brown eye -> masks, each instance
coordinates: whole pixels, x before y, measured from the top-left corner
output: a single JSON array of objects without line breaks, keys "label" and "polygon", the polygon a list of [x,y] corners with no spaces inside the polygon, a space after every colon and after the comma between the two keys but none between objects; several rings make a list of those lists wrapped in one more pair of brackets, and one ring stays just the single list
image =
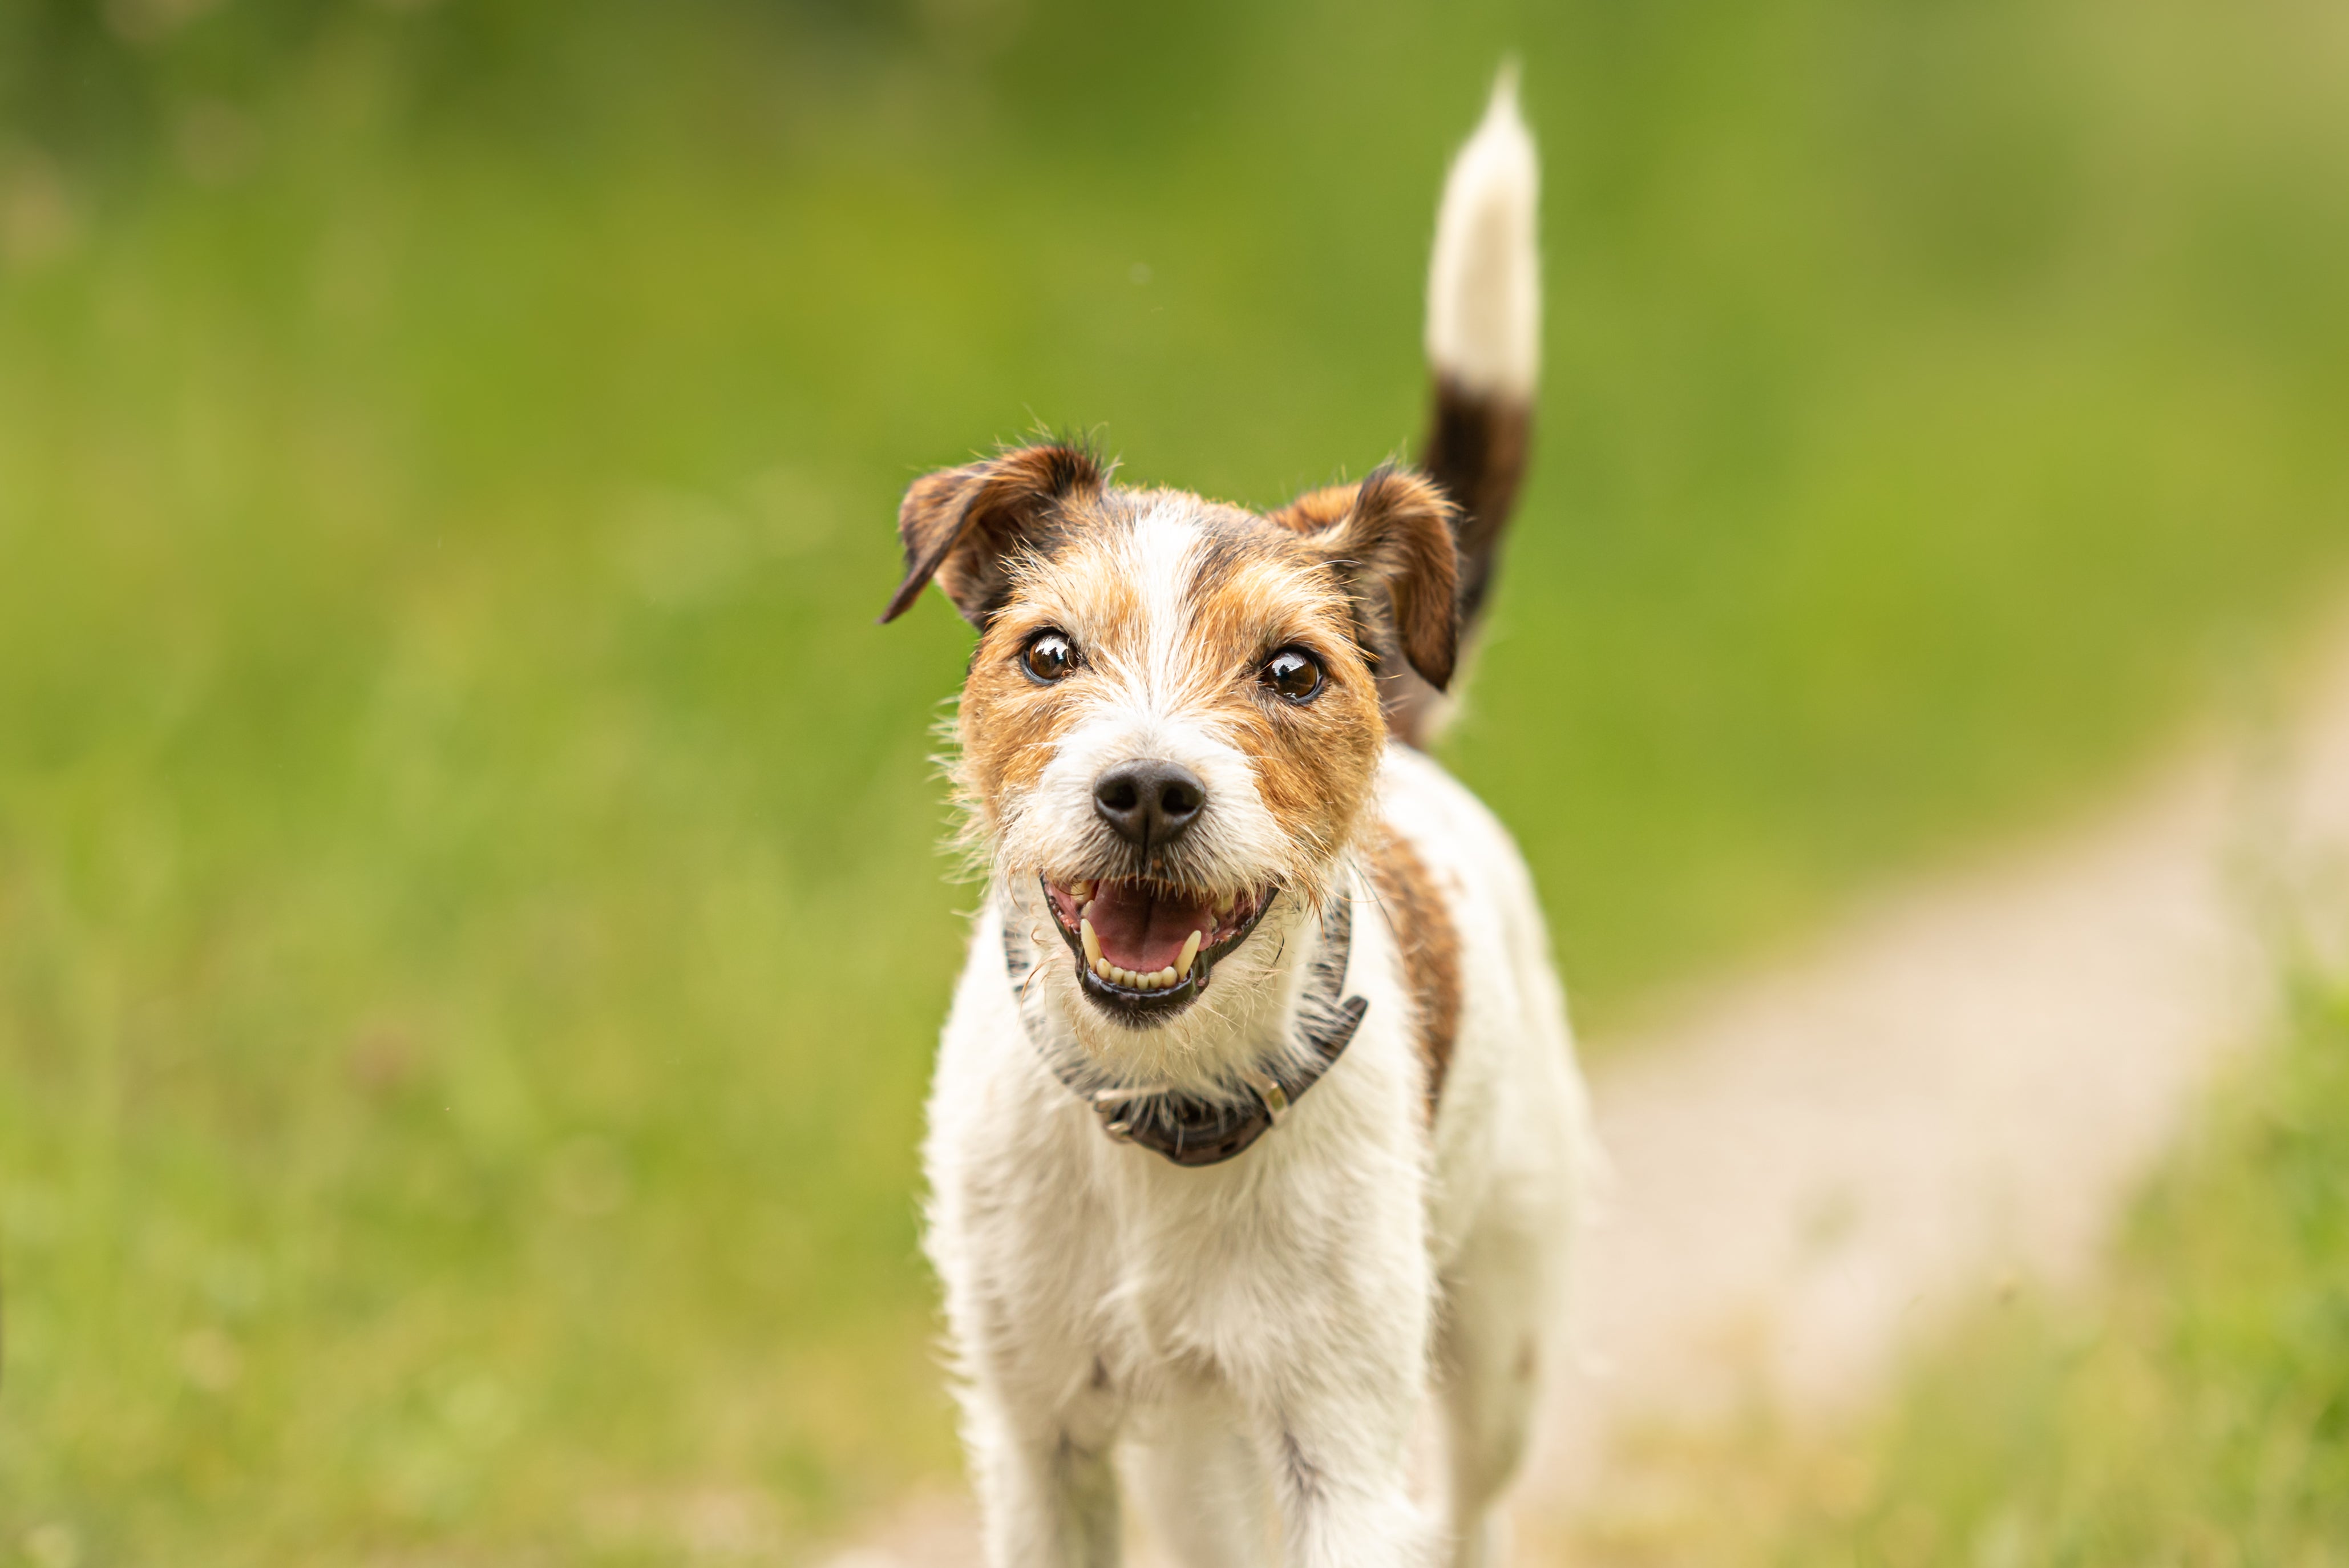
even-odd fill
[{"label": "brown eye", "polygon": [[1041,683],[1056,682],[1072,671],[1076,664],[1075,649],[1066,635],[1057,630],[1046,630],[1032,637],[1023,648],[1020,657],[1021,665],[1030,678]]},{"label": "brown eye", "polygon": [[1267,660],[1260,676],[1262,683],[1286,701],[1302,704],[1318,695],[1325,683],[1325,673],[1321,665],[1313,656],[1300,649],[1292,648],[1278,650]]}]

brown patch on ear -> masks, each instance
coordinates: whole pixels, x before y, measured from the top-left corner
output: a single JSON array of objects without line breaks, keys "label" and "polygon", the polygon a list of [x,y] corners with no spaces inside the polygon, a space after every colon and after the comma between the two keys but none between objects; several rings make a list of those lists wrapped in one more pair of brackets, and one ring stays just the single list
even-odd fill
[{"label": "brown patch on ear", "polygon": [[1009,591],[1009,559],[1020,549],[1037,543],[1059,521],[1068,502],[1098,494],[1106,481],[1104,472],[1092,454],[1067,445],[1047,444],[1019,449],[989,461],[934,472],[914,482],[901,506],[898,524],[907,572],[879,619],[885,624],[905,612],[933,576],[966,619],[978,627],[1005,602]]},{"label": "brown patch on ear", "polygon": [[1457,552],[1452,530],[1452,506],[1437,485],[1417,474],[1383,466],[1355,485],[1332,487],[1309,493],[1271,515],[1271,522],[1306,535],[1308,544],[1326,563],[1339,569],[1356,588],[1358,603],[1370,606],[1370,647],[1381,650],[1386,639],[1376,635],[1380,620],[1389,621],[1393,642],[1418,674],[1440,691],[1451,680],[1457,650]]},{"label": "brown patch on ear", "polygon": [[1358,483],[1324,487],[1298,497],[1284,507],[1268,514],[1268,521],[1298,534],[1311,535],[1331,528],[1345,519],[1361,487]]},{"label": "brown patch on ear", "polygon": [[1371,836],[1370,871],[1373,888],[1397,940],[1414,1011],[1414,1037],[1424,1071],[1428,1117],[1433,1123],[1456,1039],[1462,1001],[1461,950],[1457,929],[1432,873],[1410,844],[1382,823]]}]

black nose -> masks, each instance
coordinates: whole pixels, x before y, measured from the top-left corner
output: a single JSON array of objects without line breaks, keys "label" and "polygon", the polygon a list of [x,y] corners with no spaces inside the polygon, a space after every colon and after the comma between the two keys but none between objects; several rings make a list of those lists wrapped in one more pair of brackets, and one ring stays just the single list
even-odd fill
[{"label": "black nose", "polygon": [[1167,762],[1146,760],[1125,763],[1103,772],[1096,780],[1094,793],[1096,813],[1125,840],[1147,851],[1168,845],[1182,836],[1197,818],[1206,798],[1205,787],[1189,770]]}]

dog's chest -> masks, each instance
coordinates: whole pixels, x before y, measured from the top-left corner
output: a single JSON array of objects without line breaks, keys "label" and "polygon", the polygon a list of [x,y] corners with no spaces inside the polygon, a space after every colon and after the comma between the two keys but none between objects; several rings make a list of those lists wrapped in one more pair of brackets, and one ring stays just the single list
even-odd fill
[{"label": "dog's chest", "polygon": [[1138,1402],[1207,1383],[1243,1388],[1266,1386],[1323,1364],[1340,1348],[1350,1324],[1419,1319],[1429,1310],[1432,1279],[1411,1213],[1390,1205],[1381,1223],[1372,1218],[1382,1206],[1359,1196],[1323,1203],[1319,1230],[1297,1222],[1295,1210],[1268,1210],[1240,1224],[1177,1224],[1151,1234],[1133,1232],[1100,1318],[1104,1366],[1118,1368],[1125,1392]]},{"label": "dog's chest", "polygon": [[1062,1388],[1106,1378],[1123,1399],[1185,1382],[1257,1377],[1313,1353],[1311,1337],[1363,1312],[1417,1312],[1428,1286],[1423,1220],[1425,1158],[1411,1121],[1416,1082],[1398,1010],[1391,1005],[1298,1112],[1244,1155],[1221,1166],[1187,1169],[1107,1138],[1089,1112],[1055,1082],[1030,1077],[1025,1110],[1032,1119],[1018,1150],[999,1148],[991,1172],[964,1166],[970,1282],[1016,1343],[1022,1376]]}]

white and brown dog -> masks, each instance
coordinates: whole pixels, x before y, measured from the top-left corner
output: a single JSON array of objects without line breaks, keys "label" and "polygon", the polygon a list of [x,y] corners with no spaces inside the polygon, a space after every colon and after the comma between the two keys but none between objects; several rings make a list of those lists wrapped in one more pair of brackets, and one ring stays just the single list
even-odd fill
[{"label": "white and brown dog", "polygon": [[[1589,1139],[1559,990],[1529,875],[1500,825],[1421,751],[1488,581],[1525,457],[1537,350],[1535,155],[1506,79],[1451,172],[1439,214],[1426,337],[1436,379],[1433,428],[1418,472],[1389,468],[1262,515],[1175,491],[1123,487],[1085,451],[1040,445],[918,480],[899,518],[909,569],[884,619],[902,612],[933,578],[980,634],[959,706],[956,779],[990,879],[941,1050],[930,1106],[928,1250],[944,1283],[990,1563],[999,1568],[1114,1563],[1120,1551],[1118,1460],[1158,1541],[1184,1564],[1289,1563],[1330,1568],[1494,1561],[1501,1552],[1496,1501],[1524,1448]],[[1440,1403],[1449,1511],[1434,1520],[1413,1499],[1414,1428],[1431,1389]]]}]

